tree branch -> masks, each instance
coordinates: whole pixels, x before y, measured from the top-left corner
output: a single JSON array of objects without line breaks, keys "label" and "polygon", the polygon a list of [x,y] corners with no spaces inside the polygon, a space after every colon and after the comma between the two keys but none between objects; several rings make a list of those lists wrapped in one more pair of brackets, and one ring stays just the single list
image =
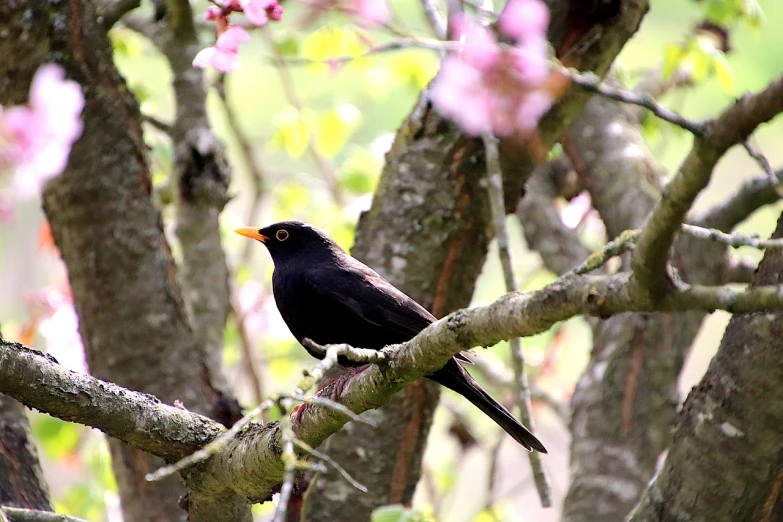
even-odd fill
[{"label": "tree branch", "polygon": [[53,512],[18,508],[6,506],[0,506],[0,518],[4,514],[7,518],[8,522],[85,522],[84,520],[66,515]]},{"label": "tree branch", "polygon": [[[506,222],[502,175],[499,157],[498,139],[491,135],[484,135],[483,140],[485,152],[486,174],[486,185],[494,230],[507,292],[517,292],[517,286],[514,274]],[[516,402],[522,422],[534,433],[535,425],[531,412],[529,383],[525,371],[524,357],[519,337],[514,337],[509,340],[509,345],[514,375]],[[539,497],[543,507],[551,507],[552,503],[550,482],[544,471],[541,461],[541,455],[536,451],[530,451],[528,456]]]},{"label": "tree branch", "polygon": [[666,274],[667,257],[676,232],[697,195],[708,183],[715,164],[731,146],[744,142],[757,126],[772,119],[783,109],[783,78],[774,81],[762,92],[742,97],[716,119],[706,124],[704,136],[696,136],[693,148],[680,167],[677,175],[665,189],[661,200],[656,207],[642,233],[632,260],[635,281],[655,298],[661,298],[672,285]]},{"label": "tree branch", "polygon": [[761,207],[773,203],[778,200],[779,196],[775,188],[783,177],[783,170],[778,170],[775,174],[775,182],[771,181],[769,177],[759,177],[747,181],[734,193],[724,201],[716,205],[703,214],[691,220],[692,224],[708,228],[713,228],[724,231],[729,231]]},{"label": "tree branch", "polygon": [[[456,312],[428,327],[411,341],[382,349],[384,360],[348,380],[338,402],[355,413],[382,406],[397,392],[417,379],[442,367],[448,359],[465,349],[489,345],[517,336],[528,336],[547,330],[555,323],[580,314],[604,317],[628,311],[726,310],[735,313],[743,313],[783,309],[783,294],[777,286],[762,286],[740,291],[727,287],[679,286],[663,300],[652,300],[631,283],[628,275],[623,273],[612,276],[564,276],[540,291],[508,294],[490,305]],[[177,457],[207,443],[224,430],[216,422],[186,411],[163,405],[151,398],[90,377],[65,370],[42,355],[13,343],[3,342],[0,348],[0,390],[28,405],[65,419],[105,429],[107,433],[160,456]],[[185,470],[182,474],[190,487],[213,498],[233,492],[253,503],[267,499],[283,477],[283,435],[279,423],[263,426],[251,424],[226,445],[224,449],[199,466]],[[302,413],[300,422],[293,428],[294,437],[315,448],[351,418],[331,407],[314,403]]]}]

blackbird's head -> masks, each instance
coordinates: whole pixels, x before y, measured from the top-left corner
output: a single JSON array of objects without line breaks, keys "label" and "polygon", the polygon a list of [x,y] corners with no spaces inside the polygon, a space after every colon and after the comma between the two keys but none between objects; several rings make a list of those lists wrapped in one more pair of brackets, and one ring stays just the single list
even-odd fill
[{"label": "blackbird's head", "polygon": [[276,265],[302,256],[306,256],[311,259],[326,255],[332,255],[336,252],[341,252],[340,247],[321,231],[305,223],[294,221],[287,221],[273,224],[263,228],[242,227],[234,231],[239,234],[260,241],[267,247],[273,260]]}]

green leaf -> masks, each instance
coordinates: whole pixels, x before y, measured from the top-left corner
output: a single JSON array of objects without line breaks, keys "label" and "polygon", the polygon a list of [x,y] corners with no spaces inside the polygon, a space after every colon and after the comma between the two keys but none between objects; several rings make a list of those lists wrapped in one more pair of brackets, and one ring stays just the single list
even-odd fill
[{"label": "green leaf", "polygon": [[36,415],[32,420],[32,428],[36,439],[47,456],[53,459],[61,458],[72,455],[76,450],[80,440],[83,428],[74,424],[65,422],[52,417],[41,415]]},{"label": "green leaf", "polygon": [[682,46],[673,44],[669,44],[665,49],[664,62],[662,72],[663,79],[666,80],[670,79],[682,62],[685,55],[685,52]]},{"label": "green leaf", "polygon": [[301,156],[308,146],[310,142],[310,136],[314,132],[316,123],[316,117],[312,111],[305,109],[300,113],[298,110],[292,107],[288,107],[273,117],[273,133],[271,139],[272,144],[282,149],[290,156],[295,158]]},{"label": "green leaf", "polygon": [[321,115],[318,125],[318,132],[316,136],[316,146],[321,153],[328,157],[333,157],[344,147],[353,131],[354,131],[361,121],[361,112],[353,105],[345,103]]},{"label": "green leaf", "polygon": [[717,51],[713,56],[713,70],[721,88],[726,94],[733,94],[735,90],[734,78],[732,69],[725,56],[722,52]]},{"label": "green leaf", "polygon": [[377,157],[372,151],[362,148],[356,147],[351,149],[348,157],[342,165],[340,178],[342,186],[356,194],[365,194],[373,190],[377,182],[380,172],[382,166]]},{"label": "green leaf", "polygon": [[403,505],[398,504],[396,505],[389,505],[380,507],[374,510],[371,516],[371,522],[403,522],[406,518],[406,510]]},{"label": "green leaf", "polygon": [[[332,25],[327,25],[310,34],[302,43],[301,52],[302,57],[316,61],[323,61],[346,56],[358,56],[365,51],[365,47],[358,37],[355,31],[343,27]],[[331,67],[326,64],[313,64],[308,67],[318,70],[328,71]]]}]

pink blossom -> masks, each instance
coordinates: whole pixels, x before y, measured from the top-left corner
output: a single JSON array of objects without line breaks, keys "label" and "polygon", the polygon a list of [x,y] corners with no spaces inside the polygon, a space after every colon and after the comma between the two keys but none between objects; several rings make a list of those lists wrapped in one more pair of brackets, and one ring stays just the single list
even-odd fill
[{"label": "pink blossom", "polygon": [[546,5],[540,0],[509,0],[498,20],[501,31],[509,37],[519,40],[544,34],[549,23],[549,11]]},{"label": "pink blossom", "polygon": [[14,107],[4,111],[0,106],[0,170],[12,170],[14,174],[14,186],[19,196],[29,197],[40,193],[46,181],[58,175],[65,169],[72,145],[81,135],[83,126],[80,116],[84,106],[84,98],[80,86],[75,82],[65,79],[64,70],[59,66],[51,64],[42,66],[35,75],[31,87],[29,105]]},{"label": "pink blossom", "polygon": [[463,44],[460,53],[463,60],[470,65],[480,71],[486,71],[495,66],[500,58],[501,50],[494,35],[486,28],[478,24],[463,24],[464,31],[462,36]]},{"label": "pink blossom", "polygon": [[390,12],[386,0],[351,0],[352,6],[350,6],[357,17],[371,23],[382,24],[388,21],[390,17]]},{"label": "pink blossom", "polygon": [[[437,110],[454,121],[468,133],[474,135],[493,133],[498,136],[517,134],[527,135],[535,131],[538,121],[550,108],[554,100],[547,88],[550,71],[548,57],[549,47],[543,35],[547,25],[538,20],[516,46],[500,45],[490,31],[461,14],[448,22],[452,30],[461,43],[459,52],[450,54],[443,60],[440,71],[431,88],[432,101]],[[515,0],[524,4],[535,0]]]},{"label": "pink blossom", "polygon": [[434,104],[443,115],[455,121],[467,132],[473,135],[479,135],[491,131],[487,92],[484,88],[482,77],[480,72],[457,57],[452,55],[444,58],[440,71],[431,88],[431,96]]},{"label": "pink blossom", "polygon": [[388,4],[386,0],[311,0],[309,3],[311,9],[305,19],[306,24],[313,22],[320,14],[331,9],[335,9],[354,16],[357,22],[368,22],[372,24],[382,24],[387,22],[390,17],[390,12]]},{"label": "pink blossom", "polygon": [[201,50],[196,56],[193,61],[193,67],[204,68],[210,66],[222,72],[229,72],[239,68],[238,48],[240,44],[250,42],[250,35],[242,28],[235,25],[231,25],[218,37],[215,46],[211,46]]},{"label": "pink blossom", "polygon": [[270,19],[279,21],[282,16],[282,8],[276,0],[238,0],[241,8],[250,22],[258,26],[263,26],[267,24]]},{"label": "pink blossom", "polygon": [[206,21],[213,21],[223,16],[223,11],[219,6],[211,5],[213,6],[208,6],[203,15],[203,19]]}]

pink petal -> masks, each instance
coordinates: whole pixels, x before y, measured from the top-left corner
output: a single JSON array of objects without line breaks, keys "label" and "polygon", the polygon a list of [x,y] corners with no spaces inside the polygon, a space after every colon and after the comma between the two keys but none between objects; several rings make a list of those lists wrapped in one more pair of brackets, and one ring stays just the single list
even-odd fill
[{"label": "pink petal", "polygon": [[217,39],[215,46],[215,48],[223,52],[233,53],[236,54],[239,45],[245,43],[250,42],[250,37],[246,30],[236,25],[230,25]]},{"label": "pink petal", "polygon": [[216,51],[215,47],[210,46],[203,49],[194,57],[192,64],[194,67],[201,68],[206,68],[210,66],[212,62],[212,58]]},{"label": "pink petal", "polygon": [[539,0],[509,0],[499,18],[499,25],[501,30],[509,37],[519,40],[532,37],[544,37],[549,23],[549,11],[546,5]]},{"label": "pink petal", "polygon": [[240,0],[240,3],[246,16],[250,22],[258,26],[263,26],[267,24],[269,20],[267,9],[271,3],[267,0]]},{"label": "pink petal", "polygon": [[219,7],[214,5],[212,6],[208,6],[203,15],[203,19],[206,21],[211,21],[216,20],[222,16],[222,9]]},{"label": "pink petal", "polygon": [[353,0],[353,11],[355,12],[356,16],[367,22],[378,24],[384,24],[390,19],[390,10],[385,0]]},{"label": "pink petal", "polygon": [[273,5],[267,8],[267,14],[270,19],[274,21],[278,21],[282,19],[283,13],[284,11],[282,6],[278,2],[273,2]]},{"label": "pink petal", "polygon": [[514,49],[514,68],[528,87],[538,87],[549,77],[550,67],[548,56],[548,42],[542,38],[531,38],[518,45]]},{"label": "pink petal", "polygon": [[487,29],[474,23],[465,33],[464,45],[461,50],[460,56],[465,62],[481,71],[487,71],[495,65],[499,60],[501,51],[493,34]]},{"label": "pink petal", "polygon": [[521,98],[517,111],[516,117],[517,129],[524,133],[533,131],[538,125],[539,120],[551,107],[553,103],[553,99],[549,93],[540,90],[528,93]]},{"label": "pink petal", "polygon": [[238,69],[240,64],[238,56],[235,51],[225,51],[217,49],[212,58],[212,66],[217,70],[223,72],[230,72]]}]

